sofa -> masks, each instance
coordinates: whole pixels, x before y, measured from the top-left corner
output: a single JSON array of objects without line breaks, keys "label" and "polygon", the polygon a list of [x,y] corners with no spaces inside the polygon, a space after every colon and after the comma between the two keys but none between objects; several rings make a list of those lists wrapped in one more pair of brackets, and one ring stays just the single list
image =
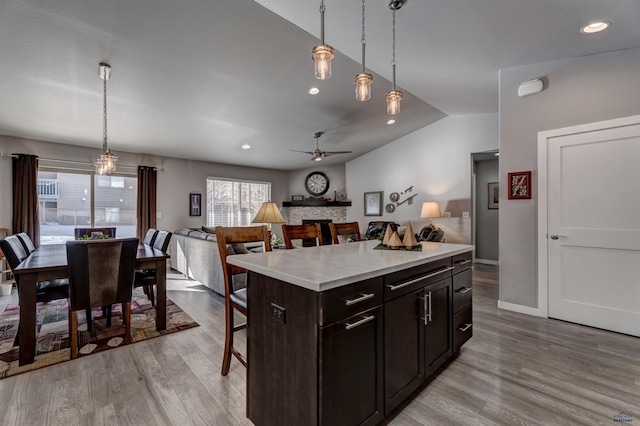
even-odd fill
[{"label": "sofa", "polygon": [[[199,282],[219,294],[224,296],[224,280],[217,240],[214,228],[201,227],[203,229],[184,228],[174,231],[168,250],[170,257],[170,267],[186,276]],[[238,254],[262,251],[262,243],[254,243],[239,247],[228,247],[229,254]],[[246,277],[242,274],[233,277],[233,284],[236,289],[243,288],[246,284]]]}]

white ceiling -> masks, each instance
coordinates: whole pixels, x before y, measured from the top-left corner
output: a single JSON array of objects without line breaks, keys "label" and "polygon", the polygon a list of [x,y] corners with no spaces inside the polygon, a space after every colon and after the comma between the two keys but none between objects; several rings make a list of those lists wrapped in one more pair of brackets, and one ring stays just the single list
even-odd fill
[{"label": "white ceiling", "polygon": [[[286,170],[310,167],[309,156],[288,150],[314,150],[313,132],[326,131],[319,144],[323,150],[350,150],[354,153],[326,158],[322,164],[336,164],[354,158],[450,114],[496,113],[498,109],[498,69],[640,46],[640,0],[409,0],[397,14],[397,84],[406,93],[396,125],[386,125],[384,94],[391,87],[391,13],[385,0],[367,0],[367,67],[374,72],[374,98],[365,104],[354,100],[353,77],[360,69],[360,0],[326,0],[325,41],[337,50],[332,79],[321,81],[315,80],[310,52],[319,37],[319,0],[195,0],[189,1],[151,0],[2,0],[0,20],[0,134],[95,147],[97,156],[102,145],[102,82],[97,75],[100,60],[111,63],[113,70],[108,86],[109,148],[117,150]],[[582,35],[579,27],[595,20],[610,20],[612,28],[600,34]],[[322,90],[316,97],[306,93],[313,84]],[[246,152],[240,148],[246,142],[253,147]]]}]

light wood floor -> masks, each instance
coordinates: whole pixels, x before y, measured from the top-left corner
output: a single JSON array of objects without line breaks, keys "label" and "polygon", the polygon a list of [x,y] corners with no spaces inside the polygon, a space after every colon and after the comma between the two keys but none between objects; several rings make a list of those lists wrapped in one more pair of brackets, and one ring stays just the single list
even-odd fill
[{"label": "light wood floor", "polygon": [[[558,321],[538,318],[497,309],[497,272],[478,268],[474,272],[474,336],[462,349],[460,356],[394,418],[385,423],[393,425],[527,425],[613,424],[616,415],[631,415],[632,423],[640,423],[640,339]],[[171,425],[251,425],[245,417],[245,369],[234,360],[228,377],[219,376],[223,339],[223,299],[195,282],[170,272],[169,296],[199,323],[199,327],[5,379],[0,380],[0,425],[84,424]],[[4,296],[0,301],[0,309],[12,299]]]}]

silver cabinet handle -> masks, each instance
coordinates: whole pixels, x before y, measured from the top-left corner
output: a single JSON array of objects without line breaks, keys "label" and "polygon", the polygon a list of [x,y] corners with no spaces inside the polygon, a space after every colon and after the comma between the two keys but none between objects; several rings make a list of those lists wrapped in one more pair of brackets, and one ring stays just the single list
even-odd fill
[{"label": "silver cabinet handle", "polygon": [[[431,320],[432,322],[432,304],[431,306],[432,296],[431,291],[429,291],[427,296],[426,296],[428,299],[428,312],[426,317],[430,323]],[[426,326],[426,322],[425,320],[425,324]]]},{"label": "silver cabinet handle", "polygon": [[560,235],[556,233],[550,235],[550,238],[554,240],[558,240],[560,238],[568,238],[568,237],[564,235]]},{"label": "silver cabinet handle", "polygon": [[346,323],[345,330],[350,330],[363,324],[375,319],[375,315],[370,315],[372,316],[365,317],[359,320],[354,323]]},{"label": "silver cabinet handle", "polygon": [[472,290],[472,288],[463,287],[460,289],[456,291],[461,294],[465,294]]},{"label": "silver cabinet handle", "polygon": [[472,262],[470,261],[472,260],[467,259],[465,260],[464,260],[457,262],[457,265],[464,265]]},{"label": "silver cabinet handle", "polygon": [[374,293],[368,294],[361,293],[360,297],[354,299],[350,299],[345,301],[346,306],[348,306],[367,300],[374,297]]},{"label": "silver cabinet handle", "polygon": [[419,318],[419,319],[424,321],[424,326],[428,325],[428,321],[430,318],[428,312],[429,307],[428,309],[427,295],[424,296],[426,297],[419,297],[417,298],[423,301],[423,317]]},{"label": "silver cabinet handle", "polygon": [[468,329],[472,327],[472,323],[467,323],[462,326],[457,327],[459,331],[464,332],[468,330]]},{"label": "silver cabinet handle", "polygon": [[407,286],[415,283],[421,280],[429,278],[449,271],[456,268],[452,267],[446,267],[448,268],[441,269],[437,271],[427,275],[419,277],[401,284],[395,285],[387,285],[388,288],[392,291],[394,291]]}]

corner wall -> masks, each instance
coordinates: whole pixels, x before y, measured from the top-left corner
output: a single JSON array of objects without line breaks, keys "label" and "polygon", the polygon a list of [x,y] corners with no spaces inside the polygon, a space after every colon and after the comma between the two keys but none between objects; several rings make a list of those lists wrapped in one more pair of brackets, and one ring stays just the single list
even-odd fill
[{"label": "corner wall", "polygon": [[[462,212],[471,212],[471,153],[498,149],[498,116],[494,114],[450,116],[346,163],[347,191],[353,206],[347,209],[348,221],[358,221],[362,234],[366,231],[368,222],[377,220],[392,221],[405,225],[410,220],[416,233],[428,222],[420,217],[421,206],[424,201],[439,201],[443,216],[446,211],[451,212],[451,218],[434,219],[434,223],[445,231],[446,242],[471,244],[471,218],[462,218]],[[383,216],[364,216],[364,192],[383,191]],[[401,196],[399,201],[417,193],[410,206],[408,202],[396,207],[393,213],[384,212],[384,205],[390,203],[389,196],[392,192],[401,192],[412,185],[414,190]]]},{"label": "corner wall", "polygon": [[[621,51],[501,70],[500,75],[500,184],[501,197],[499,213],[500,231],[500,302],[530,308],[537,308],[537,181],[537,132],[640,114],[640,48]],[[532,200],[507,200],[507,176],[508,172],[532,170]],[[544,78],[546,82],[544,92],[524,98],[517,98],[517,90],[520,83],[535,78]]]}]

